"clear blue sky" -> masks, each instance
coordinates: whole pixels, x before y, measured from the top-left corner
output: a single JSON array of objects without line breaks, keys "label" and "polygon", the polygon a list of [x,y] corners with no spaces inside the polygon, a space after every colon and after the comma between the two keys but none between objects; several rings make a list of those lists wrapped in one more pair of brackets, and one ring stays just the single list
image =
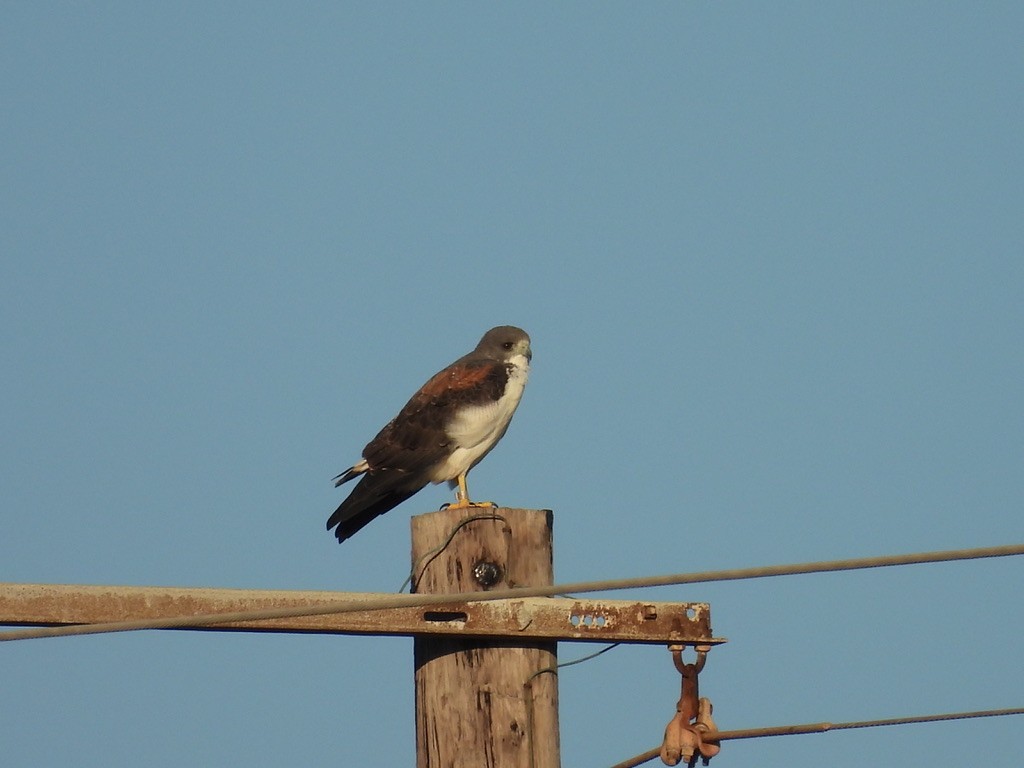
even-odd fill
[{"label": "clear blue sky", "polygon": [[[556,578],[571,581],[1024,542],[1024,90],[1024,7],[1019,3],[676,2],[635,4],[155,4],[6,3],[0,33],[0,463],[0,581],[396,591],[408,570],[408,518],[452,498],[433,486],[339,547],[323,524],[342,496],[330,482],[429,375],[469,349],[490,325],[517,323],[534,337],[534,373],[509,435],[471,477],[474,494],[513,506],[555,509]],[[411,640],[153,632],[4,644],[0,737],[7,765],[410,765],[414,754]],[[1023,705],[1021,559],[629,592],[614,597],[711,601],[715,632],[731,641],[712,653],[701,684],[723,728],[860,719]],[[623,647],[561,674],[563,765],[606,766],[658,743],[678,696],[678,679],[663,648]],[[1024,748],[1020,718],[728,743],[714,766],[933,765],[966,756],[991,768],[1018,768]],[[594,648],[562,644],[563,661]]]}]

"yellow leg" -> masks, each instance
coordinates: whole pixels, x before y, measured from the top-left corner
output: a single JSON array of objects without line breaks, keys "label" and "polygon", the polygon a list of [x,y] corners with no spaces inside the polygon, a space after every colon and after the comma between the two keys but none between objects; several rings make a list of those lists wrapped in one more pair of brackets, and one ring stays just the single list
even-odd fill
[{"label": "yellow leg", "polygon": [[474,507],[495,507],[498,505],[493,502],[472,502],[469,498],[467,483],[467,473],[462,473],[457,478],[458,488],[456,492],[457,499],[455,503],[448,505],[448,509],[456,509]]}]

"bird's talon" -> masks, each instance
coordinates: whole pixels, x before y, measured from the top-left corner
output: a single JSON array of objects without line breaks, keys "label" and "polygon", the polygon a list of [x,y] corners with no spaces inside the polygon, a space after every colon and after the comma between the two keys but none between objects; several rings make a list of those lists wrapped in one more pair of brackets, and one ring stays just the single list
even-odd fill
[{"label": "bird's talon", "polygon": [[445,505],[442,509],[456,509],[479,508],[483,507],[492,508],[497,508],[500,506],[496,503],[491,501],[472,501],[464,499],[460,499],[453,503]]}]

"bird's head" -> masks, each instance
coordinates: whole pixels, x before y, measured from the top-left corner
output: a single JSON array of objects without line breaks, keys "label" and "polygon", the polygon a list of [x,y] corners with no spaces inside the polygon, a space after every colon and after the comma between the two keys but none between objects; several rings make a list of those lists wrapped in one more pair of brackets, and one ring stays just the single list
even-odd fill
[{"label": "bird's head", "polygon": [[523,357],[528,363],[532,358],[529,335],[520,328],[513,326],[498,326],[486,332],[476,347],[476,352],[504,362],[511,362],[517,357]]}]

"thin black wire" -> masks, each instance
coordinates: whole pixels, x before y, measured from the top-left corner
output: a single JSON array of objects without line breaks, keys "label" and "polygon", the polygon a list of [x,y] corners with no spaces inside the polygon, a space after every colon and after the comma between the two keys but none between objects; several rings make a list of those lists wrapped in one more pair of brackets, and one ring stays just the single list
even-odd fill
[{"label": "thin black wire", "polygon": [[557,664],[555,669],[559,669],[575,665],[589,661],[621,645],[621,641],[607,645],[606,647],[588,655],[578,658],[574,660]]},{"label": "thin black wire", "polygon": [[[484,520],[499,520],[508,525],[507,518],[493,512],[492,514],[483,514],[470,516],[459,521],[452,529],[443,543],[421,555],[413,565],[409,574],[399,589],[398,593],[403,593],[406,587],[412,584],[411,589],[415,589],[414,581],[418,582],[417,573],[422,574],[433,560],[441,554],[452,542],[459,531],[466,525],[472,522]],[[419,569],[422,562],[423,568]]]},{"label": "thin black wire", "polygon": [[533,681],[541,675],[549,673],[557,675],[559,669],[587,662],[619,646],[621,643],[615,642],[595,652],[568,662],[557,663],[553,666],[541,669],[533,673],[524,684],[527,713],[527,733],[529,748],[529,762],[530,768],[535,768],[535,744],[534,739],[535,717],[535,705],[533,691]]},{"label": "thin black wire", "polygon": [[527,681],[527,685],[534,679],[542,674],[549,673],[557,673],[557,670],[589,661],[621,645],[621,642],[615,642],[595,652],[571,661],[558,663],[551,667],[544,668],[532,674]]}]

